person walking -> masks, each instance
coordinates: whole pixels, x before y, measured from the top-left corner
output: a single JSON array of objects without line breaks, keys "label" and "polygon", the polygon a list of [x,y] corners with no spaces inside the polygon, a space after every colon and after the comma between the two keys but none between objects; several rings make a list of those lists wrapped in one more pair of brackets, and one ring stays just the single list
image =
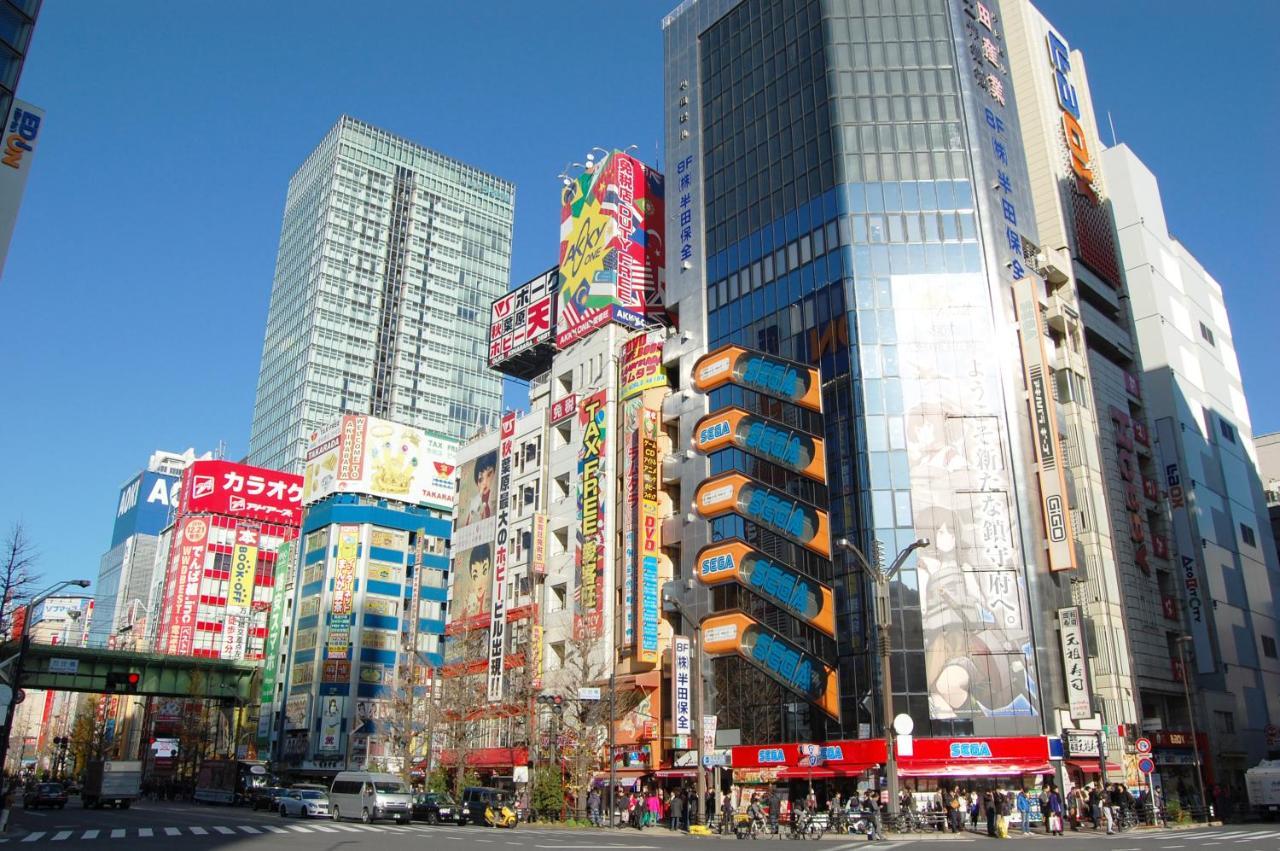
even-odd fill
[{"label": "person walking", "polygon": [[968,798],[968,808],[971,830],[976,831],[978,827],[979,816],[981,807],[980,800],[975,791],[970,791]]},{"label": "person walking", "polygon": [[1023,835],[1028,835],[1030,831],[1031,811],[1030,800],[1025,789],[1020,789],[1016,799],[1016,806],[1021,822],[1021,831]]},{"label": "person walking", "polygon": [[588,795],[587,800],[588,813],[591,824],[596,827],[601,827],[601,797],[598,788],[592,788]]},{"label": "person walking", "polygon": [[733,827],[734,805],[730,794],[727,791],[723,796],[721,806],[721,816],[720,831],[722,834],[731,831]]},{"label": "person walking", "polygon": [[882,809],[879,795],[871,790],[868,790],[864,798],[863,807],[868,819],[868,840],[880,840],[884,839],[882,831]]}]

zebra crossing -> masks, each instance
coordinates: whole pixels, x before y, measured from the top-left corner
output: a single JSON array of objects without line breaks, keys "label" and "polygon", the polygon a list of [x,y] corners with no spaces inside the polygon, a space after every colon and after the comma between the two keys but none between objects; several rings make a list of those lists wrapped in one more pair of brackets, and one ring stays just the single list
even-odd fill
[{"label": "zebra crossing", "polygon": [[[446,834],[476,838],[487,834],[489,829],[478,827],[372,824],[324,821],[313,821],[297,824],[281,824],[197,825],[118,828],[108,830],[83,828],[33,831],[24,836],[0,837],[0,844],[26,844],[103,839],[139,840],[144,839],[169,839],[189,837],[239,837],[268,835],[370,833]],[[537,836],[582,838],[591,832],[579,830],[561,830],[540,828],[536,832]]]},{"label": "zebra crossing", "polygon": [[1280,840],[1280,829],[1262,829],[1254,828],[1239,828],[1225,831],[1221,829],[1189,832],[1178,836],[1179,839],[1185,838],[1194,840],[1197,846],[1205,846],[1222,845],[1228,847],[1237,844],[1264,842],[1268,840]]}]

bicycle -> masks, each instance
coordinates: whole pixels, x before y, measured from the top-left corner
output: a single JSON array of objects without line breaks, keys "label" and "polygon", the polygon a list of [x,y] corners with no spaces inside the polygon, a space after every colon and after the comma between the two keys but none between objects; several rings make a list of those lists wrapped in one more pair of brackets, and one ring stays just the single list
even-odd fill
[{"label": "bicycle", "polygon": [[762,820],[751,816],[748,814],[740,814],[735,816],[734,821],[734,833],[736,838],[740,840],[749,838],[753,840],[757,838],[764,826]]},{"label": "bicycle", "polygon": [[808,839],[817,840],[821,838],[825,831],[825,824],[817,818],[815,814],[807,812],[802,812],[792,818],[791,828],[788,838],[795,839]]}]

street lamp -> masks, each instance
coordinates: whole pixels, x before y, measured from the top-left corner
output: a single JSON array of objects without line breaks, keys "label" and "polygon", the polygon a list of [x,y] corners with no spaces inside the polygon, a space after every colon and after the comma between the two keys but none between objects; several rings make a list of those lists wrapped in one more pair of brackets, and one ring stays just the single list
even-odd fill
[{"label": "street lamp", "polygon": [[862,551],[847,538],[841,538],[836,541],[837,547],[853,555],[860,568],[875,585],[875,605],[878,636],[877,643],[881,676],[882,720],[886,742],[886,778],[888,786],[888,814],[895,817],[899,812],[897,763],[894,749],[892,724],[893,710],[890,661],[891,641],[891,614],[889,584],[910,555],[917,549],[929,546],[930,542],[927,538],[917,539],[899,552],[887,569],[882,569],[884,547],[876,540],[876,565],[872,565]]},{"label": "street lamp", "polygon": [[[693,684],[693,714],[696,719],[696,746],[697,764],[695,768],[696,796],[693,813],[696,813],[705,806],[706,791],[706,782],[704,762],[705,739],[703,726],[705,721],[703,706],[702,638],[700,622],[676,596],[664,591],[663,596],[664,610],[674,610],[679,613],[682,619],[692,626]],[[712,813],[708,812],[704,816],[709,820]],[[690,823],[696,823],[696,817],[691,817]]]},{"label": "street lamp", "polygon": [[[11,678],[12,691],[10,701],[3,724],[0,728],[0,769],[6,764],[10,738],[17,705],[14,701],[19,687],[23,661],[28,644],[31,628],[30,619],[31,611],[35,605],[67,586],[74,586],[87,589],[91,584],[90,580],[80,579],[59,582],[29,599],[23,607],[23,631],[19,641],[18,651],[13,660],[14,666]],[[3,800],[0,800],[0,812],[5,813],[0,819],[0,824],[7,824],[7,814]]]},{"label": "street lamp", "polygon": [[1205,793],[1195,716],[1190,694],[1189,681],[1189,675],[1184,648],[1186,644],[1194,640],[1188,635],[1181,635],[1174,641],[1177,644],[1186,704],[1191,731],[1195,770],[1201,804],[1204,810],[1206,824],[1209,820],[1208,803]]}]

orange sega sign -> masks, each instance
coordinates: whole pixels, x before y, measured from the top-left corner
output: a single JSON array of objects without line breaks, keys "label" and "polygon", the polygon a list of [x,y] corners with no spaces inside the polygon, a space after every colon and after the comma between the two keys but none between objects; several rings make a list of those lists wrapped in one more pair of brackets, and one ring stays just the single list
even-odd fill
[{"label": "orange sega sign", "polygon": [[710,519],[728,513],[736,513],[746,519],[828,558],[830,554],[829,527],[827,513],[737,473],[731,472],[721,474],[706,480],[698,488],[695,495],[695,509],[703,518]]},{"label": "orange sega sign", "polygon": [[696,557],[698,578],[705,584],[714,585],[735,581],[831,636],[835,637],[833,593],[827,586],[736,539],[705,546]]},{"label": "orange sega sign", "polygon": [[694,430],[694,447],[705,454],[731,445],[757,457],[821,482],[825,482],[824,444],[822,439],[795,430],[767,418],[752,414],[734,406],[701,418]]},{"label": "orange sega sign", "polygon": [[696,389],[704,393],[729,383],[822,413],[819,373],[814,369],[791,361],[729,344],[700,357],[693,367],[693,383]]},{"label": "orange sega sign", "polygon": [[799,694],[833,718],[840,719],[838,682],[835,670],[811,654],[801,649],[741,611],[709,616],[702,624],[703,645],[706,652],[712,656],[736,654],[744,658],[790,690]]}]

